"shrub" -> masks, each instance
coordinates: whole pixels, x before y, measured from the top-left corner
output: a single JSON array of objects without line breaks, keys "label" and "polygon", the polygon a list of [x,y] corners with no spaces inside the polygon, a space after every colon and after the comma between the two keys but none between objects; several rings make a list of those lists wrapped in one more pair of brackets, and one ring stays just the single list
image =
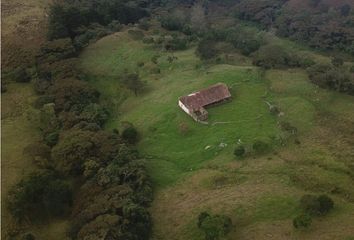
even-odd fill
[{"label": "shrub", "polygon": [[175,36],[170,40],[166,41],[165,45],[165,49],[168,50],[183,50],[187,49],[187,43],[188,43],[187,39],[183,37],[179,37]]},{"label": "shrub", "polygon": [[216,42],[211,40],[203,40],[199,42],[199,43],[196,50],[197,55],[203,60],[208,60],[213,58],[217,56],[218,52],[216,48]]},{"label": "shrub", "polygon": [[332,65],[326,64],[317,64],[307,69],[311,81],[321,87],[347,93],[353,95],[354,95],[354,78],[350,72]]},{"label": "shrub", "polygon": [[25,68],[19,67],[17,68],[12,72],[11,77],[12,77],[14,81],[22,83],[29,82],[31,79],[30,75],[28,73]]},{"label": "shrub", "polygon": [[137,142],[138,140],[138,133],[135,127],[131,126],[123,130],[122,134],[122,138],[128,142],[128,143],[133,144]]},{"label": "shrub", "polygon": [[39,172],[31,174],[23,179],[10,190],[9,197],[9,210],[17,219],[21,220],[25,217],[32,219],[40,217],[59,216],[65,214],[72,201],[72,193],[71,188],[66,181],[62,180],[62,178],[53,172],[49,171]]},{"label": "shrub", "polygon": [[312,219],[310,215],[306,214],[302,214],[298,216],[296,216],[293,220],[293,226],[298,229],[301,228],[307,228],[311,225],[312,221]]},{"label": "shrub", "polygon": [[320,195],[317,199],[319,203],[319,211],[322,215],[327,213],[334,208],[334,203],[332,199],[326,195]]},{"label": "shrub", "polygon": [[145,82],[142,81],[138,73],[126,73],[126,72],[120,77],[122,77],[122,81],[126,86],[128,89],[134,92],[135,96],[137,96],[139,91],[142,91],[146,85]]},{"label": "shrub", "polygon": [[256,154],[262,154],[268,152],[270,149],[270,145],[267,143],[261,140],[257,140],[253,143],[252,147]]},{"label": "shrub", "polygon": [[57,112],[62,111],[70,111],[74,109],[77,110],[81,110],[89,104],[94,103],[98,101],[99,94],[97,90],[96,90],[87,83],[79,80],[73,79],[66,79],[61,81],[57,81],[51,89],[51,91],[55,98],[55,109]]},{"label": "shrub", "polygon": [[334,203],[332,199],[326,195],[314,196],[316,195],[305,195],[300,199],[300,204],[303,210],[307,213],[311,215],[323,215],[328,213],[334,207]]},{"label": "shrub", "polygon": [[227,235],[230,231],[232,226],[232,222],[230,218],[222,215],[209,215],[208,213],[204,212],[198,216],[198,227],[204,232],[206,240],[216,240],[221,238]]},{"label": "shrub", "polygon": [[118,32],[124,27],[118,22],[120,21],[114,20],[112,22],[107,25],[107,28],[112,31],[114,32]]},{"label": "shrub", "polygon": [[301,67],[302,61],[301,63],[301,58],[298,56],[293,52],[287,50],[280,46],[274,45],[267,45],[263,46],[256,52],[252,55],[253,59],[253,64],[257,66],[263,67],[267,69],[271,68],[292,67]]},{"label": "shrub", "polygon": [[344,60],[342,58],[338,57],[333,57],[335,58],[332,58],[331,62],[334,66],[339,67],[343,65],[344,64]]},{"label": "shrub", "polygon": [[144,37],[142,41],[144,41],[142,42],[146,44],[150,44],[154,43],[154,39],[151,37]]},{"label": "shrub", "polygon": [[245,155],[246,151],[244,146],[242,145],[240,145],[236,147],[234,151],[234,155],[237,157],[243,157]]},{"label": "shrub", "polygon": [[320,204],[316,196],[307,194],[309,195],[305,195],[301,198],[300,203],[301,208],[307,213],[311,215],[318,215],[319,213]]},{"label": "shrub", "polygon": [[140,21],[139,19],[138,27],[141,29],[146,31],[149,30],[150,26],[150,25],[147,19],[141,19]]},{"label": "shrub", "polygon": [[161,26],[166,29],[172,31],[179,31],[183,29],[184,25],[184,20],[181,18],[177,16],[172,15],[168,15],[168,16],[161,17],[160,20]]}]

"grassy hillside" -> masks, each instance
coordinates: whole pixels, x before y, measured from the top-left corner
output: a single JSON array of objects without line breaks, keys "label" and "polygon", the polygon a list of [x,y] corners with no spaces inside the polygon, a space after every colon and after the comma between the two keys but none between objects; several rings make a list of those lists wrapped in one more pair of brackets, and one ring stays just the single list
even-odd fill
[{"label": "grassy hillside", "polygon": [[20,65],[25,66],[33,64],[35,55],[39,48],[40,44],[46,40],[46,9],[50,1],[46,0],[30,0],[26,1],[16,0],[5,0],[1,2],[2,23],[2,27],[1,31],[2,35],[2,60],[1,64],[3,68],[12,68],[17,67]]},{"label": "grassy hillside", "polygon": [[[102,92],[104,102],[114,113],[106,127],[121,129],[126,121],[134,123],[143,137],[138,148],[148,159],[148,167],[155,184],[156,194],[151,211],[154,219],[154,239],[203,239],[203,235],[196,227],[198,213],[207,210],[214,213],[224,213],[232,218],[234,227],[229,239],[349,239],[354,236],[352,225],[354,221],[354,202],[353,179],[351,175],[352,161],[353,132],[347,130],[353,128],[354,101],[352,97],[321,89],[310,83],[305,70],[271,70],[263,73],[255,67],[236,62],[232,65],[222,64],[202,65],[192,49],[170,53],[160,51],[131,38],[127,32],[122,32],[104,38],[86,49],[81,56],[81,68],[90,75],[88,80]],[[233,97],[232,102],[210,109],[209,126],[196,123],[177,107],[178,97],[217,82],[225,82],[230,86]],[[295,231],[292,226],[292,218],[300,212],[298,201],[304,193],[328,193],[336,202],[336,208],[330,215],[316,219],[309,231]],[[273,149],[269,154],[249,157],[243,160],[236,160],[231,153],[239,140],[250,145],[256,139],[261,139],[270,143]],[[136,97],[121,84],[119,76],[125,68],[138,71],[148,86],[145,92]],[[279,128],[279,121],[287,121],[298,129],[297,140],[290,138]],[[269,113],[265,100],[275,103],[282,111],[280,118]],[[301,48],[306,53],[324,61],[330,61],[325,57]],[[159,55],[157,67],[150,61],[153,55]],[[170,54],[179,58],[170,64],[166,59]],[[151,68],[161,68],[161,74],[150,74]],[[145,62],[143,67],[136,67],[139,62]],[[180,124],[188,127],[181,132]]]}]

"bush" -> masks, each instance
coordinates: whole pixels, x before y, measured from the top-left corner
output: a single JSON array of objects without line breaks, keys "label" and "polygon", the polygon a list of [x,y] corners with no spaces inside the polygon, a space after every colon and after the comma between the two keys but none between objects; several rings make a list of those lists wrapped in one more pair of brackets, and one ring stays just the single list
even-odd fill
[{"label": "bush", "polygon": [[96,103],[98,100],[99,94],[97,90],[96,90],[87,83],[79,80],[73,79],[66,79],[61,81],[57,81],[51,89],[51,93],[54,95],[55,101],[55,109],[57,112],[64,111],[78,110],[82,110],[88,105],[92,103]]},{"label": "bush", "polygon": [[252,147],[256,154],[262,154],[268,152],[270,149],[270,145],[267,143],[261,140],[257,140],[253,143]]},{"label": "bush", "polygon": [[317,199],[319,203],[319,211],[322,215],[326,214],[331,210],[333,209],[334,205],[334,203],[332,199],[326,195],[320,195]]},{"label": "bush", "polygon": [[353,95],[354,95],[354,78],[350,72],[332,65],[326,64],[317,64],[307,69],[311,81],[321,87],[347,93]]},{"label": "bush", "polygon": [[246,151],[244,146],[240,145],[236,147],[234,151],[234,155],[237,157],[243,157],[245,155]]},{"label": "bush", "polygon": [[197,47],[196,52],[199,57],[203,60],[208,60],[216,57],[218,53],[217,49],[216,48],[216,42],[211,40],[207,40],[203,39],[205,40],[200,41]]},{"label": "bush", "polygon": [[120,21],[114,20],[109,24],[108,24],[107,28],[113,32],[118,32],[124,27],[118,22]]},{"label": "bush", "polygon": [[230,218],[222,215],[211,215],[205,212],[202,212],[198,217],[198,227],[204,232],[206,240],[215,240],[220,239],[225,236],[230,232],[232,226],[232,222]]},{"label": "bush", "polygon": [[314,196],[316,195],[305,195],[300,199],[300,204],[303,210],[307,213],[311,215],[324,215],[328,213],[334,207],[334,203],[332,199],[326,195]]},{"label": "bush", "polygon": [[32,174],[22,180],[12,188],[9,194],[9,210],[17,219],[21,220],[25,217],[32,219],[36,219],[40,217],[60,216],[66,213],[68,208],[71,204],[72,200],[72,193],[71,188],[68,183],[55,173],[50,171],[46,171]]},{"label": "bush", "polygon": [[267,69],[271,68],[294,67],[301,67],[303,63],[302,62],[300,57],[298,56],[293,52],[287,50],[280,46],[274,45],[266,45],[261,47],[258,51],[253,54],[252,55],[253,60],[252,60],[254,65],[266,68]]},{"label": "bush", "polygon": [[170,15],[162,17],[160,19],[161,26],[166,29],[172,31],[180,31],[183,29],[184,25],[184,21],[183,19],[176,16]]},{"label": "bush", "polygon": [[24,82],[29,82],[31,79],[30,75],[28,73],[25,68],[19,67],[17,68],[12,72],[11,76],[15,82],[26,83]]},{"label": "bush", "polygon": [[293,225],[296,229],[303,228],[307,228],[311,225],[312,221],[312,219],[310,215],[306,214],[302,214],[298,216],[293,219]]},{"label": "bush", "polygon": [[167,40],[165,44],[165,49],[168,50],[183,50],[187,49],[187,43],[188,43],[187,39],[183,37],[178,37],[176,36],[171,39],[172,40]]},{"label": "bush", "polygon": [[135,127],[131,126],[123,130],[122,134],[122,138],[127,141],[127,142],[131,144],[135,144],[138,140],[138,133]]},{"label": "bush", "polygon": [[333,57],[335,58],[332,58],[331,62],[334,66],[339,67],[343,65],[344,64],[344,60],[342,58],[338,57]]},{"label": "bush", "polygon": [[150,25],[147,19],[141,19],[140,21],[139,19],[138,27],[141,29],[146,31],[149,30],[150,26]]}]

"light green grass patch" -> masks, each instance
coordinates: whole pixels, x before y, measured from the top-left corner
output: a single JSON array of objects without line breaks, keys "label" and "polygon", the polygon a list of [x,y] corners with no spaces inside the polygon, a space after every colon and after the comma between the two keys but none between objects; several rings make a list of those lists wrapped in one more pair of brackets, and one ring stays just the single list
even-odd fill
[{"label": "light green grass patch", "polygon": [[300,210],[297,197],[289,196],[267,195],[258,199],[254,208],[254,213],[252,218],[256,221],[272,221],[279,220],[290,219],[300,212]]},{"label": "light green grass patch", "polygon": [[[99,88],[102,93],[104,99],[112,99],[113,117],[107,124],[107,128],[120,128],[124,121],[132,122],[138,129],[142,137],[139,146],[140,151],[154,160],[149,160],[148,168],[155,183],[159,186],[167,186],[185,174],[200,167],[206,162],[222,155],[228,156],[229,161],[233,160],[233,149],[239,138],[242,142],[250,143],[256,139],[273,139],[279,132],[276,123],[276,118],[270,114],[264,100],[267,90],[267,83],[262,79],[260,71],[256,68],[252,67],[224,65],[218,65],[208,68],[195,69],[195,65],[201,62],[195,55],[193,49],[171,53],[157,51],[144,45],[138,41],[128,40],[125,32],[102,39],[90,47],[82,55],[82,68],[90,74],[90,82]],[[208,109],[210,125],[205,125],[195,122],[177,106],[179,97],[209,86],[219,82],[226,83],[230,88],[233,98],[231,102]],[[148,86],[146,91],[137,97],[125,90],[119,82],[119,75],[123,69],[135,66],[138,61],[149,61],[153,55],[159,55],[158,65],[162,72],[158,76],[149,74],[145,68],[140,68],[140,74]],[[169,64],[167,57],[173,55],[178,58]],[[187,126],[187,131],[183,133],[179,130],[181,124]],[[104,77],[99,77],[102,73]]]}]

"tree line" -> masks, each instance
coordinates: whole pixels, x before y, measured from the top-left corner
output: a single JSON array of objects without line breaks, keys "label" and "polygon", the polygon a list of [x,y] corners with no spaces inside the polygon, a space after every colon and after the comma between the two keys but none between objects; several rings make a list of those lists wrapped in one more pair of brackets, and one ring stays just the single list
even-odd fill
[{"label": "tree line", "polygon": [[[150,215],[147,209],[152,200],[152,186],[145,167],[145,161],[136,149],[135,144],[139,139],[139,134],[133,124],[127,125],[121,133],[117,130],[109,131],[104,130],[104,124],[109,116],[109,111],[100,104],[100,93],[85,80],[85,74],[76,67],[78,61],[77,57],[81,47],[75,46],[79,26],[89,26],[93,20],[106,25],[117,19],[123,23],[134,22],[147,14],[138,3],[131,5],[124,1],[88,1],[71,1],[56,2],[51,6],[49,28],[49,41],[42,46],[36,57],[35,73],[32,79],[37,96],[34,106],[40,110],[39,118],[42,137],[41,141],[33,143],[25,148],[24,153],[37,167],[36,171],[25,177],[10,190],[7,204],[10,211],[20,224],[29,221],[34,223],[54,217],[68,217],[71,221],[68,236],[72,239],[148,239],[151,231]],[[27,81],[27,74],[19,73],[19,78],[25,76]],[[34,235],[25,235],[34,239]]]}]

